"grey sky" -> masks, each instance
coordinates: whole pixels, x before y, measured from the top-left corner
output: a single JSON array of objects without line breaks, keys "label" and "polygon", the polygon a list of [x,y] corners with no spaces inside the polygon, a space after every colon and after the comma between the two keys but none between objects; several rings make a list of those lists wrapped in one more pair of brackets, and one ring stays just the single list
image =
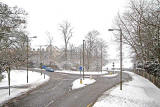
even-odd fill
[{"label": "grey sky", "polygon": [[63,47],[64,44],[62,35],[58,29],[58,25],[64,21],[66,20],[70,22],[73,28],[73,37],[70,42],[77,46],[81,44],[84,38],[88,32],[94,29],[99,31],[100,33],[100,37],[107,41],[110,48],[109,49],[108,48],[110,57],[113,58],[117,57],[117,49],[116,45],[113,40],[114,40],[114,38],[112,32],[108,32],[107,29],[112,27],[113,25],[113,21],[118,12],[122,13],[127,4],[129,0],[1,0],[1,1],[10,5],[10,6],[14,6],[16,5],[21,8],[23,8],[29,13],[28,18],[28,25],[27,29],[29,32],[31,37],[36,35],[38,38],[34,40],[32,40],[32,47],[36,47],[41,44],[42,45],[48,44],[47,39],[46,32],[50,32],[51,36],[53,36],[54,40],[54,45],[58,46],[59,47]]}]

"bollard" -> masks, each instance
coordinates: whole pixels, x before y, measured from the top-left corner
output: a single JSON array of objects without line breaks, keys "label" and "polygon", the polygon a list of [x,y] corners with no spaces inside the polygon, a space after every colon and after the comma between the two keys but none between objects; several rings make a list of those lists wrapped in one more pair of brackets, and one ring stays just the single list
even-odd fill
[{"label": "bollard", "polygon": [[80,84],[82,84],[82,79],[80,79]]},{"label": "bollard", "polygon": [[112,72],[110,72],[110,75],[112,75]]},{"label": "bollard", "polygon": [[90,75],[90,79],[92,79],[92,75]]}]

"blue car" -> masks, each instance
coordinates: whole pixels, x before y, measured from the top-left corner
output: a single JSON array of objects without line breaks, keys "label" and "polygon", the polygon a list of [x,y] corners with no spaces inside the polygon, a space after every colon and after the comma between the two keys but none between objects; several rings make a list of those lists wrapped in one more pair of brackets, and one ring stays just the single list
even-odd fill
[{"label": "blue car", "polygon": [[54,69],[50,67],[45,67],[45,70],[49,72],[54,72]]}]

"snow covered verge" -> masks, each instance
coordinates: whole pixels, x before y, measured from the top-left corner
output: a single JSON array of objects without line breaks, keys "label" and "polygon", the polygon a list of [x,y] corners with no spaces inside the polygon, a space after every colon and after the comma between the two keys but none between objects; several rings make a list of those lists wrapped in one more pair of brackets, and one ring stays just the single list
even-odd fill
[{"label": "snow covered verge", "polygon": [[80,84],[80,79],[75,80],[72,84],[72,90],[81,88],[94,83],[96,82],[96,80],[88,78],[84,78],[84,81],[82,78],[82,84]]},{"label": "snow covered verge", "polygon": [[109,75],[105,75],[102,77],[109,77],[110,78],[115,77],[119,74],[117,73]]},{"label": "snow covered verge", "polygon": [[[85,75],[101,75],[108,74],[108,72],[106,71],[102,71],[104,72],[84,72]],[[59,71],[60,70],[54,72],[64,73],[73,74],[80,74],[80,71],[73,71],[65,70]],[[84,71],[81,71],[81,75],[83,72]]]},{"label": "snow covered verge", "polygon": [[136,74],[130,72],[126,72],[132,77],[132,81],[126,82],[122,85],[122,92],[119,85],[111,89],[103,94],[94,105],[93,107],[160,107],[160,100],[159,102],[160,96],[160,89],[156,87],[156,86],[146,79]]},{"label": "snow covered verge", "polygon": [[27,81],[26,77],[27,73],[26,70],[12,70],[10,74],[11,80],[11,93],[9,97],[8,90],[8,76],[7,72],[3,72],[3,74],[5,77],[0,83],[0,107],[4,102],[8,101],[8,100],[21,95],[34,88],[35,88],[41,84],[48,81],[49,80],[49,76],[47,76],[46,74],[45,79],[41,75],[40,73],[36,72],[29,71],[28,74],[29,79],[29,83],[27,83]]}]

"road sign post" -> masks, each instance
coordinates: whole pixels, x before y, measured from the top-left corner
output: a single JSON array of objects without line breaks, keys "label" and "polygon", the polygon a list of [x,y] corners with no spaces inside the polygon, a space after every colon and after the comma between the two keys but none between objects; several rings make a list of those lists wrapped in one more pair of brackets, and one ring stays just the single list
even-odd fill
[{"label": "road sign post", "polygon": [[82,81],[81,72],[83,68],[82,66],[79,67],[80,73],[80,84],[82,84]]},{"label": "road sign post", "polygon": [[79,68],[80,72],[80,76],[81,76],[81,72],[83,68],[81,65]]}]

